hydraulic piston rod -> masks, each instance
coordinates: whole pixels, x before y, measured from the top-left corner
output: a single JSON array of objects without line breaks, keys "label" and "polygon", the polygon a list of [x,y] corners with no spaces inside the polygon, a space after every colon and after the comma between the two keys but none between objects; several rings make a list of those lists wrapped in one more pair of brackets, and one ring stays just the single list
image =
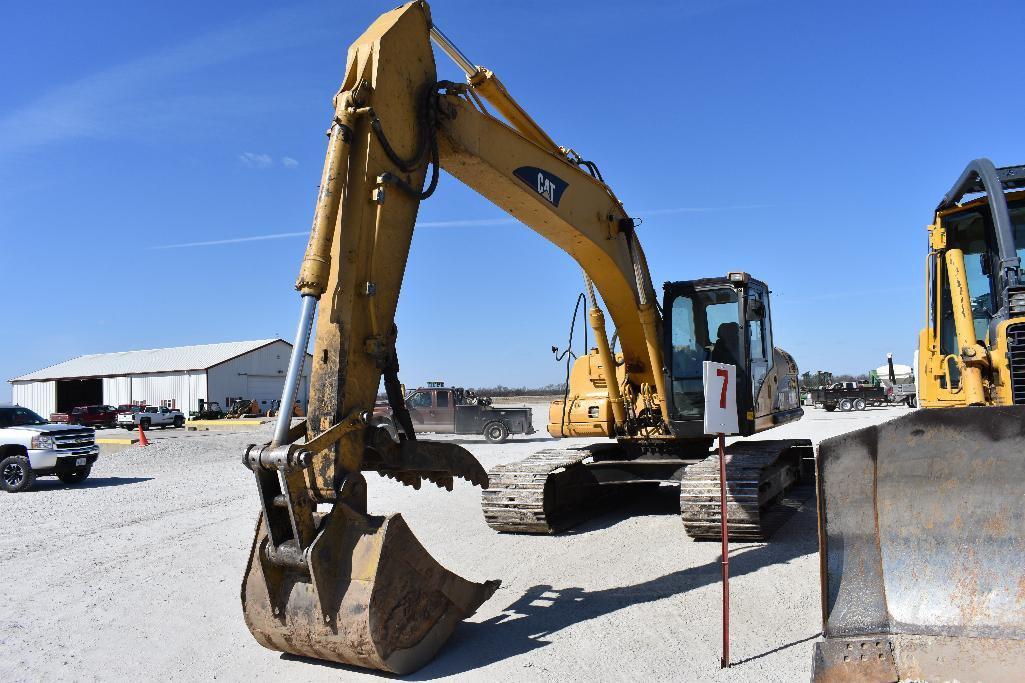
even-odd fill
[{"label": "hydraulic piston rod", "polygon": [[477,67],[466,57],[442,31],[433,25],[430,30],[430,36],[433,42],[439,46],[460,68],[465,74],[469,78],[473,77],[478,71]]},{"label": "hydraulic piston rod", "polygon": [[301,297],[301,306],[300,317],[283,387],[272,443],[272,447],[282,446],[286,441],[288,432],[290,428],[292,412],[301,379],[303,367],[309,342],[313,319],[317,304],[317,297],[307,294]]}]

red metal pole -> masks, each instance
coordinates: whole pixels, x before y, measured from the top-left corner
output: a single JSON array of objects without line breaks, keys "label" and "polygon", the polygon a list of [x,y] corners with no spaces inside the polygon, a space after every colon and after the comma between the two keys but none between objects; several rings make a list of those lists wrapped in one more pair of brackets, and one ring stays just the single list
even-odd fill
[{"label": "red metal pole", "polygon": [[724,436],[721,432],[718,437],[720,487],[721,525],[722,547],[722,596],[723,604],[722,609],[723,621],[722,632],[723,642],[722,647],[723,653],[721,661],[721,669],[730,667],[729,642],[729,580],[728,527],[726,493],[726,478]]}]

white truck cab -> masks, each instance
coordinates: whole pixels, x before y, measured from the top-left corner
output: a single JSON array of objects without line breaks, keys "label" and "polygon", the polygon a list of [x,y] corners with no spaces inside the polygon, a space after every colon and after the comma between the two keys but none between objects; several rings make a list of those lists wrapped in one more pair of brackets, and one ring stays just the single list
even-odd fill
[{"label": "white truck cab", "polygon": [[37,476],[56,476],[64,483],[75,484],[85,480],[98,456],[99,448],[95,443],[95,432],[92,428],[49,422],[27,408],[10,404],[0,404],[0,488],[9,492],[19,492],[29,489]]},{"label": "white truck cab", "polygon": [[117,424],[127,430],[137,429],[140,425],[144,431],[157,426],[164,428],[169,426],[179,428],[185,425],[185,417],[181,410],[159,406],[145,406],[136,412],[123,412],[118,414]]}]

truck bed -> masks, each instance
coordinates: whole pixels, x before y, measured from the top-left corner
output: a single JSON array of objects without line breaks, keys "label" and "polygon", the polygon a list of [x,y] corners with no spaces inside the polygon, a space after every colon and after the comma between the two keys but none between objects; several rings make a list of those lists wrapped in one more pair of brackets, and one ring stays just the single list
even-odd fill
[{"label": "truck bed", "polygon": [[481,434],[487,424],[496,421],[504,422],[510,434],[531,434],[535,431],[532,425],[532,410],[528,407],[503,407],[477,405],[455,405],[455,434]]}]

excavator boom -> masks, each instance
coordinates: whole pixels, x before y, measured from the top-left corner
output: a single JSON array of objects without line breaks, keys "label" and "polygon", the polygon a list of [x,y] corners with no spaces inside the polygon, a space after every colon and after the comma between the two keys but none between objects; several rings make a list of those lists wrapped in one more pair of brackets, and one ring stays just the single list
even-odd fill
[{"label": "excavator boom", "polygon": [[[457,478],[488,489],[492,478],[460,444],[418,439],[399,382],[394,317],[420,202],[435,192],[441,167],[569,254],[584,270],[597,349],[576,361],[585,384],[609,420],[575,419],[580,406],[568,408],[563,434],[590,433],[668,446],[671,458],[655,467],[673,476],[688,463],[672,449],[685,445],[692,463],[708,457],[706,437],[685,431],[701,423],[700,415],[675,416],[670,409],[665,331],[643,251],[631,219],[594,164],[557,145],[513,98],[492,71],[472,65],[433,24],[427,4],[417,0],[380,16],[349,49],[341,87],[335,97],[322,178],[310,236],[296,286],[302,300],[299,321],[280,405],[293,405],[307,348],[314,339],[308,419],[292,426],[289,411],[280,411],[271,443],[249,447],[244,462],[254,475],[262,508],[243,585],[242,600],[247,625],[258,642],[272,649],[399,673],[415,670],[431,658],[461,620],[472,614],[498,587],[498,581],[472,582],[451,573],[432,559],[398,515],[368,515],[366,471],[418,488],[427,483],[451,490]],[[746,434],[797,418],[796,367],[788,355],[771,345],[767,287],[740,273],[701,284],[702,291],[716,289],[733,311],[728,344],[705,328],[673,347],[690,369],[700,356],[722,351],[749,370]],[[762,533],[757,511],[795,481],[798,464],[790,441],[761,449],[756,468],[735,453],[733,470],[758,485],[757,471],[771,473],[772,487],[759,489],[739,504],[750,513],[745,533]],[[547,498],[568,501],[560,482],[576,490],[580,504],[601,496],[580,452],[564,476],[536,477]],[[467,83],[438,82],[431,43],[432,36],[467,74]],[[389,429],[371,418],[381,380],[397,423]],[[621,351],[613,356],[599,295],[614,325]],[[699,527],[711,527],[701,489],[695,495]],[[760,329],[756,351],[740,332],[748,319]],[[607,475],[623,469],[618,449],[600,463]],[[718,485],[702,474],[702,486]]]}]

